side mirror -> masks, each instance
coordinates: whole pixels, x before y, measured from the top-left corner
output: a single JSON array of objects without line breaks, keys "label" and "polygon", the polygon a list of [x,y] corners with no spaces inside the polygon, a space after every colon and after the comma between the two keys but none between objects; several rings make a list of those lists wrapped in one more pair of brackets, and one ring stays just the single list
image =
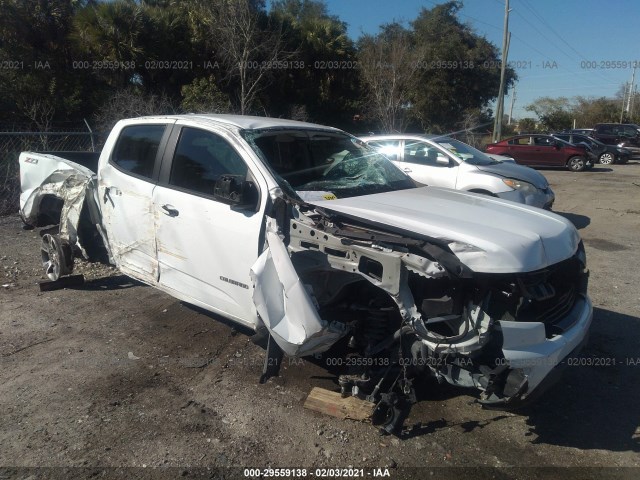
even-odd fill
[{"label": "side mirror", "polygon": [[436,159],[436,163],[439,165],[444,166],[450,166],[450,160],[446,157],[442,155],[439,154]]},{"label": "side mirror", "polygon": [[247,209],[255,209],[258,201],[258,193],[254,183],[245,179],[245,176],[237,175],[221,175],[216,181],[214,188],[214,198],[219,201],[230,205]]}]

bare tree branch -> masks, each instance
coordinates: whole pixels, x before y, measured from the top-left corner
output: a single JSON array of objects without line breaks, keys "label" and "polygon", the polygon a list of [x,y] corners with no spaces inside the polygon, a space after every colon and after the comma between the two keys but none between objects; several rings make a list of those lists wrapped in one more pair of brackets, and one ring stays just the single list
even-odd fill
[{"label": "bare tree branch", "polygon": [[261,13],[251,0],[221,0],[211,7],[217,22],[213,27],[221,40],[218,48],[226,67],[228,80],[237,80],[239,89],[238,98],[239,113],[244,114],[250,113],[254,108],[259,94],[268,85],[270,69],[278,68],[278,63],[291,57],[291,53],[285,52],[281,28],[268,25],[265,31],[261,25]]},{"label": "bare tree branch", "polygon": [[404,131],[409,121],[409,93],[410,83],[418,67],[417,56],[408,32],[398,25],[393,24],[386,27],[384,31],[376,36],[366,35],[360,41],[359,65],[363,80],[368,90],[369,114],[378,120],[382,129],[387,132],[393,132]]}]

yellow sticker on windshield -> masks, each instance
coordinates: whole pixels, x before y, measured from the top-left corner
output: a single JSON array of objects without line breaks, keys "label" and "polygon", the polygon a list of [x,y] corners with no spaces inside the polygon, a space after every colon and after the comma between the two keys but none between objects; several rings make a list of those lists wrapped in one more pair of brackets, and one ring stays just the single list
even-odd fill
[{"label": "yellow sticker on windshield", "polygon": [[328,200],[334,200],[338,198],[334,195],[335,194],[330,193],[323,195],[323,199]]}]

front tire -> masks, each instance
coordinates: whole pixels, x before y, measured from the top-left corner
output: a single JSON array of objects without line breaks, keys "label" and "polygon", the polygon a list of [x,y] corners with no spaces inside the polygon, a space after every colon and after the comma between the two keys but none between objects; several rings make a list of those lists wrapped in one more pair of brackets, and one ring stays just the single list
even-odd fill
[{"label": "front tire", "polygon": [[568,168],[573,171],[578,172],[585,170],[586,166],[586,161],[584,157],[578,156],[574,156],[569,159],[567,163],[567,168]]},{"label": "front tire", "polygon": [[599,159],[599,163],[603,165],[609,165],[614,163],[615,161],[615,156],[610,152],[605,152],[600,155]]}]

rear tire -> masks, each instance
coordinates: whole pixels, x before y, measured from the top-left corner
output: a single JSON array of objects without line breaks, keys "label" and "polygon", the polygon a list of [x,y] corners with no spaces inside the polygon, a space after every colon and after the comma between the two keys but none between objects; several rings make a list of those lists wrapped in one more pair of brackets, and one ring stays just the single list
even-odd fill
[{"label": "rear tire", "polygon": [[573,171],[578,172],[585,170],[586,166],[586,161],[584,157],[578,156],[574,156],[569,159],[567,163],[567,168],[568,168]]},{"label": "rear tire", "polygon": [[55,281],[65,275],[70,274],[73,270],[73,259],[72,250],[68,242],[61,239],[59,235],[45,234],[42,238],[41,254],[42,262],[46,274],[50,281]]}]

